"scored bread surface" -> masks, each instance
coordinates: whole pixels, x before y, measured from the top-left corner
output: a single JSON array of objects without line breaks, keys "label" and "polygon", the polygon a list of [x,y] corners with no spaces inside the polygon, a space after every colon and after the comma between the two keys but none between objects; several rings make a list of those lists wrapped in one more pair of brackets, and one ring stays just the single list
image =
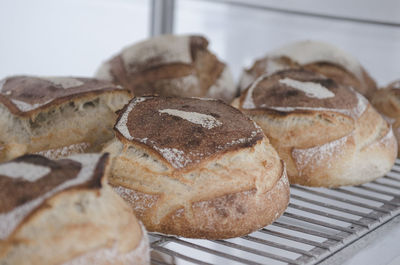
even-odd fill
[{"label": "scored bread surface", "polygon": [[276,152],[265,137],[260,128],[238,111],[220,101],[189,98],[177,98],[141,97],[132,100],[121,112],[115,127],[117,138],[104,149],[115,157],[110,182],[116,191],[131,204],[136,214],[149,231],[199,238],[226,238],[246,234],[268,224],[281,215],[287,205],[289,191],[285,169]]},{"label": "scored bread surface", "polygon": [[112,127],[116,117],[115,112],[131,99],[129,92],[108,82],[85,78],[59,77],[44,77],[16,76],[3,79],[0,88],[0,161],[8,160],[27,153],[37,153],[52,158],[70,155],[74,153],[99,151],[104,143],[113,137]]},{"label": "scored bread surface", "polygon": [[118,54],[109,60],[103,63],[96,74],[97,78],[108,80],[125,87],[131,90],[135,96],[157,95],[166,96],[180,96],[185,97],[192,96],[217,98],[230,102],[236,95],[236,89],[229,68],[207,49],[208,45],[208,41],[203,37],[199,36],[179,35],[165,35],[156,37],[137,43],[125,48]]},{"label": "scored bread surface", "polygon": [[301,70],[284,70],[271,75],[265,75],[258,78],[233,104],[254,120],[261,126],[282,159],[286,162],[290,181],[295,183],[312,186],[326,186],[355,185],[363,183],[384,175],[393,165],[397,148],[391,127],[372,107],[362,95],[323,76],[309,71]]},{"label": "scored bread surface", "polygon": [[130,209],[112,190],[106,183],[106,178],[109,167],[108,155],[92,154],[84,154],[71,157],[63,160],[53,161],[37,155],[27,155],[0,165],[0,181],[5,190],[1,193],[0,216],[0,264],[37,264],[43,265],[52,264],[56,265],[61,264],[148,264],[148,246],[143,243],[147,240],[145,232],[141,227]]}]

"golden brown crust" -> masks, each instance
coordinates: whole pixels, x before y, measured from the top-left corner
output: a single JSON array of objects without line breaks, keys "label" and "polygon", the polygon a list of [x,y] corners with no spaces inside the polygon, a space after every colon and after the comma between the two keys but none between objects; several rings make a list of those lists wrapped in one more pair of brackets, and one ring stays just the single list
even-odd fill
[{"label": "golden brown crust", "polygon": [[[241,236],[250,233],[271,223],[275,220],[283,213],[287,206],[289,201],[289,184],[283,163],[282,161],[281,175],[272,185],[269,190],[262,191],[254,189],[243,191],[228,193],[214,197],[212,194],[207,195],[206,199],[198,200],[194,196],[193,201],[181,202],[189,206],[180,207],[166,215],[158,222],[154,221],[157,213],[164,202],[161,195],[141,192],[128,188],[117,185],[111,184],[117,192],[123,198],[132,206],[137,217],[145,224],[147,229],[151,232],[176,235],[194,238],[220,239]],[[111,181],[116,183],[116,179],[112,178]]]},{"label": "golden brown crust", "polygon": [[[150,231],[193,237],[208,238],[224,238],[246,234],[259,228],[276,218],[286,207],[288,192],[287,188],[278,190],[270,199],[268,194],[273,190],[280,178],[285,179],[284,166],[269,142],[265,138],[254,146],[228,152],[204,159],[201,163],[183,170],[179,170],[169,167],[152,152],[138,144],[116,140],[106,148],[114,157],[112,175],[109,180],[119,194],[132,205],[134,212]],[[269,199],[280,202],[275,205],[269,203]],[[230,229],[230,225],[234,226],[235,222],[239,225],[234,229]],[[276,217],[268,214],[277,211]]]},{"label": "golden brown crust", "polygon": [[271,223],[281,216],[289,203],[289,184],[286,174],[283,174],[270,190],[262,194],[257,194],[256,189],[234,193],[230,193],[213,199],[193,202],[191,208],[191,216],[188,216],[183,208],[181,208],[163,218],[159,224],[149,227],[149,230],[167,234],[177,234],[185,237],[196,238],[218,239],[238,237],[250,233]]},{"label": "golden brown crust", "polygon": [[[301,73],[301,70],[285,70],[264,78],[271,82],[265,82],[261,79],[250,92],[248,88],[239,100],[235,100],[233,104],[258,123],[270,140],[282,159],[286,162],[290,181],[301,185],[331,187],[343,185],[355,185],[367,182],[384,175],[393,165],[397,148],[391,128],[361,95],[343,86],[336,85],[330,86],[333,81],[325,82],[316,82],[335,94],[333,98],[316,98],[311,96],[310,101],[303,101],[302,97],[296,102],[297,95],[291,102],[290,95],[290,89],[282,87],[280,92],[290,98],[283,102],[283,96],[269,92],[277,89],[276,79],[283,80],[289,76],[294,79],[303,81],[305,80],[289,74],[294,72]],[[244,108],[245,101],[253,91],[258,91],[259,95],[257,104],[263,108]],[[336,101],[335,97],[341,100],[341,104],[328,104]],[[331,95],[326,91],[320,95]],[[276,104],[280,104],[277,108]]]},{"label": "golden brown crust", "polygon": [[293,158],[296,173],[291,175],[290,182],[309,186],[316,186],[335,187],[343,185],[359,185],[373,180],[382,176],[389,171],[393,164],[397,153],[397,145],[391,128],[370,105],[356,122],[354,131],[347,135],[313,149],[297,149],[299,150],[292,149],[290,154]]},{"label": "golden brown crust", "polygon": [[[98,78],[109,80],[116,84],[121,85],[132,91],[135,96],[160,95],[161,96],[181,96],[185,97],[192,96],[203,97],[207,96],[216,97],[224,100],[229,101],[234,97],[236,93],[231,77],[223,77],[224,71],[227,71],[225,64],[218,60],[216,56],[208,50],[208,40],[201,36],[178,36],[166,35],[138,43],[126,48],[120,53],[102,65],[97,74]],[[224,92],[217,92],[209,93],[216,85],[221,87],[216,90],[227,90]],[[175,41],[176,45],[168,44]]]}]

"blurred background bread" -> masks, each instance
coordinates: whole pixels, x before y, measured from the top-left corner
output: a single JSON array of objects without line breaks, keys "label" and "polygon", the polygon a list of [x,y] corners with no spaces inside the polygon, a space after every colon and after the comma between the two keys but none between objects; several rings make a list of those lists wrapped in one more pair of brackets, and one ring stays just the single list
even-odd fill
[{"label": "blurred background bread", "polygon": [[136,214],[149,231],[188,237],[213,239],[234,237],[247,234],[272,222],[281,215],[287,206],[289,198],[289,188],[284,164],[259,127],[242,113],[218,100],[187,98],[136,97],[121,111],[115,127],[116,137],[104,150],[114,157],[110,182],[116,191],[131,204]]},{"label": "blurred background bread", "polygon": [[375,82],[372,78],[361,65],[355,57],[335,46],[327,43],[316,41],[301,41],[288,44],[268,53],[265,57],[256,60],[252,67],[243,71],[239,85],[241,92],[245,89],[258,77],[263,74],[271,74],[280,70],[296,68],[302,68],[316,72],[334,80],[338,83],[352,87],[360,93],[368,98],[376,91],[377,87]]},{"label": "blurred background bread", "polygon": [[76,265],[85,264],[108,265],[149,264],[149,250],[147,233],[135,217],[129,206],[108,186],[107,181],[110,163],[108,154],[81,154],[66,159],[58,160],[50,160],[40,155],[26,155],[0,165],[0,181],[2,189],[0,196],[0,264],[37,265]]},{"label": "blurred background bread", "polygon": [[397,139],[398,143],[400,143],[400,80],[397,80],[382,88],[376,91],[372,97],[371,102],[374,107],[379,111],[388,122],[392,124],[394,133]]},{"label": "blurred background bread", "polygon": [[113,137],[112,127],[117,116],[115,112],[124,106],[131,97],[129,91],[105,81],[87,78],[61,77],[14,76],[0,80],[0,161],[5,161],[27,153],[37,153],[52,158],[56,158],[82,152],[97,152],[101,150],[103,144]]},{"label": "blurred background bread", "polygon": [[367,182],[382,176],[391,169],[397,154],[397,144],[390,126],[361,94],[350,88],[309,70],[291,69],[263,75],[254,82],[233,102],[234,106],[253,119],[262,129],[287,165],[289,180],[294,183],[310,186],[334,187],[344,185],[356,185]]},{"label": "blurred background bread", "polygon": [[118,54],[101,65],[96,75],[97,78],[107,80],[131,90],[135,96],[152,95],[189,97],[208,97],[221,99],[229,103],[236,95],[236,88],[229,69],[227,65],[219,60],[215,55],[208,50],[208,40],[202,36],[190,35],[164,35],[145,40],[134,44],[125,48]]}]

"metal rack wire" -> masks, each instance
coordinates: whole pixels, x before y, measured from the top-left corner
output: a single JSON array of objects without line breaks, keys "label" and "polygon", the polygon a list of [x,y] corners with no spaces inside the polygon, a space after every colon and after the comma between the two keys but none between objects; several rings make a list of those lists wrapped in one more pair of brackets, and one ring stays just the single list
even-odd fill
[{"label": "metal rack wire", "polygon": [[150,234],[153,253],[152,264],[159,264],[298,264],[316,264],[339,251],[343,248],[400,214],[400,160],[398,159],[390,172],[384,177],[363,185],[351,187],[345,187],[333,189],[304,187],[295,185],[291,185],[291,197],[289,206],[285,213],[274,223],[257,231],[243,237],[225,240],[201,240],[171,237],[155,234]]}]

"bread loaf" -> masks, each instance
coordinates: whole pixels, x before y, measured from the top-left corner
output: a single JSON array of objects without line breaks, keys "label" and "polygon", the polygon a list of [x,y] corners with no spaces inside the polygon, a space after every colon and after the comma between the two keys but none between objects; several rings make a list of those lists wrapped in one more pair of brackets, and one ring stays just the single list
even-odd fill
[{"label": "bread loaf", "polygon": [[208,40],[201,36],[187,35],[163,35],[139,42],[123,49],[119,54],[102,64],[96,75],[97,78],[111,81],[116,84],[121,85],[131,90],[135,96],[157,95],[166,96],[197,97],[206,97],[217,98],[229,102],[235,97],[237,93],[229,68],[207,49],[208,45]]},{"label": "bread loaf", "polygon": [[0,161],[8,160],[27,153],[36,153],[52,158],[56,158],[76,153],[100,151],[104,143],[113,137],[112,127],[117,116],[115,112],[126,104],[130,98],[130,92],[108,82],[85,78],[15,76],[4,79],[0,82]]},{"label": "bread loaf", "polygon": [[356,58],[351,55],[332,45],[326,43],[315,41],[302,41],[286,45],[269,53],[264,57],[256,61],[250,69],[244,70],[239,86],[242,92],[256,79],[263,74],[271,74],[277,71],[288,69],[295,69],[302,68],[322,74],[332,79],[341,84],[352,87],[360,93],[369,98],[377,89],[375,82],[361,65]]},{"label": "bread loaf", "polygon": [[0,165],[0,181],[2,189],[0,196],[0,264],[15,265],[76,265],[85,264],[108,265],[149,264],[149,246],[146,232],[135,217],[131,209],[108,185],[106,180],[109,170],[109,159],[107,154],[81,154],[69,158],[56,161],[37,155],[26,155]]},{"label": "bread loaf", "polygon": [[371,100],[372,105],[379,111],[388,122],[392,124],[394,133],[396,137],[398,144],[400,143],[400,80],[391,83],[387,86],[375,92]]},{"label": "bread loaf", "polygon": [[232,104],[259,124],[281,157],[286,163],[290,182],[310,186],[334,187],[344,185],[356,185],[367,182],[382,176],[392,168],[397,152],[397,144],[390,125],[382,118],[362,95],[350,88],[311,71],[291,69],[280,71],[270,75],[266,74],[260,77]]},{"label": "bread loaf", "polygon": [[186,98],[136,97],[121,111],[115,127],[116,139],[105,148],[114,158],[110,183],[121,196],[131,204],[136,214],[149,231],[188,237],[213,239],[234,237],[247,234],[272,222],[281,215],[287,206],[289,198],[289,188],[284,164],[259,127],[237,110],[217,100]]}]

